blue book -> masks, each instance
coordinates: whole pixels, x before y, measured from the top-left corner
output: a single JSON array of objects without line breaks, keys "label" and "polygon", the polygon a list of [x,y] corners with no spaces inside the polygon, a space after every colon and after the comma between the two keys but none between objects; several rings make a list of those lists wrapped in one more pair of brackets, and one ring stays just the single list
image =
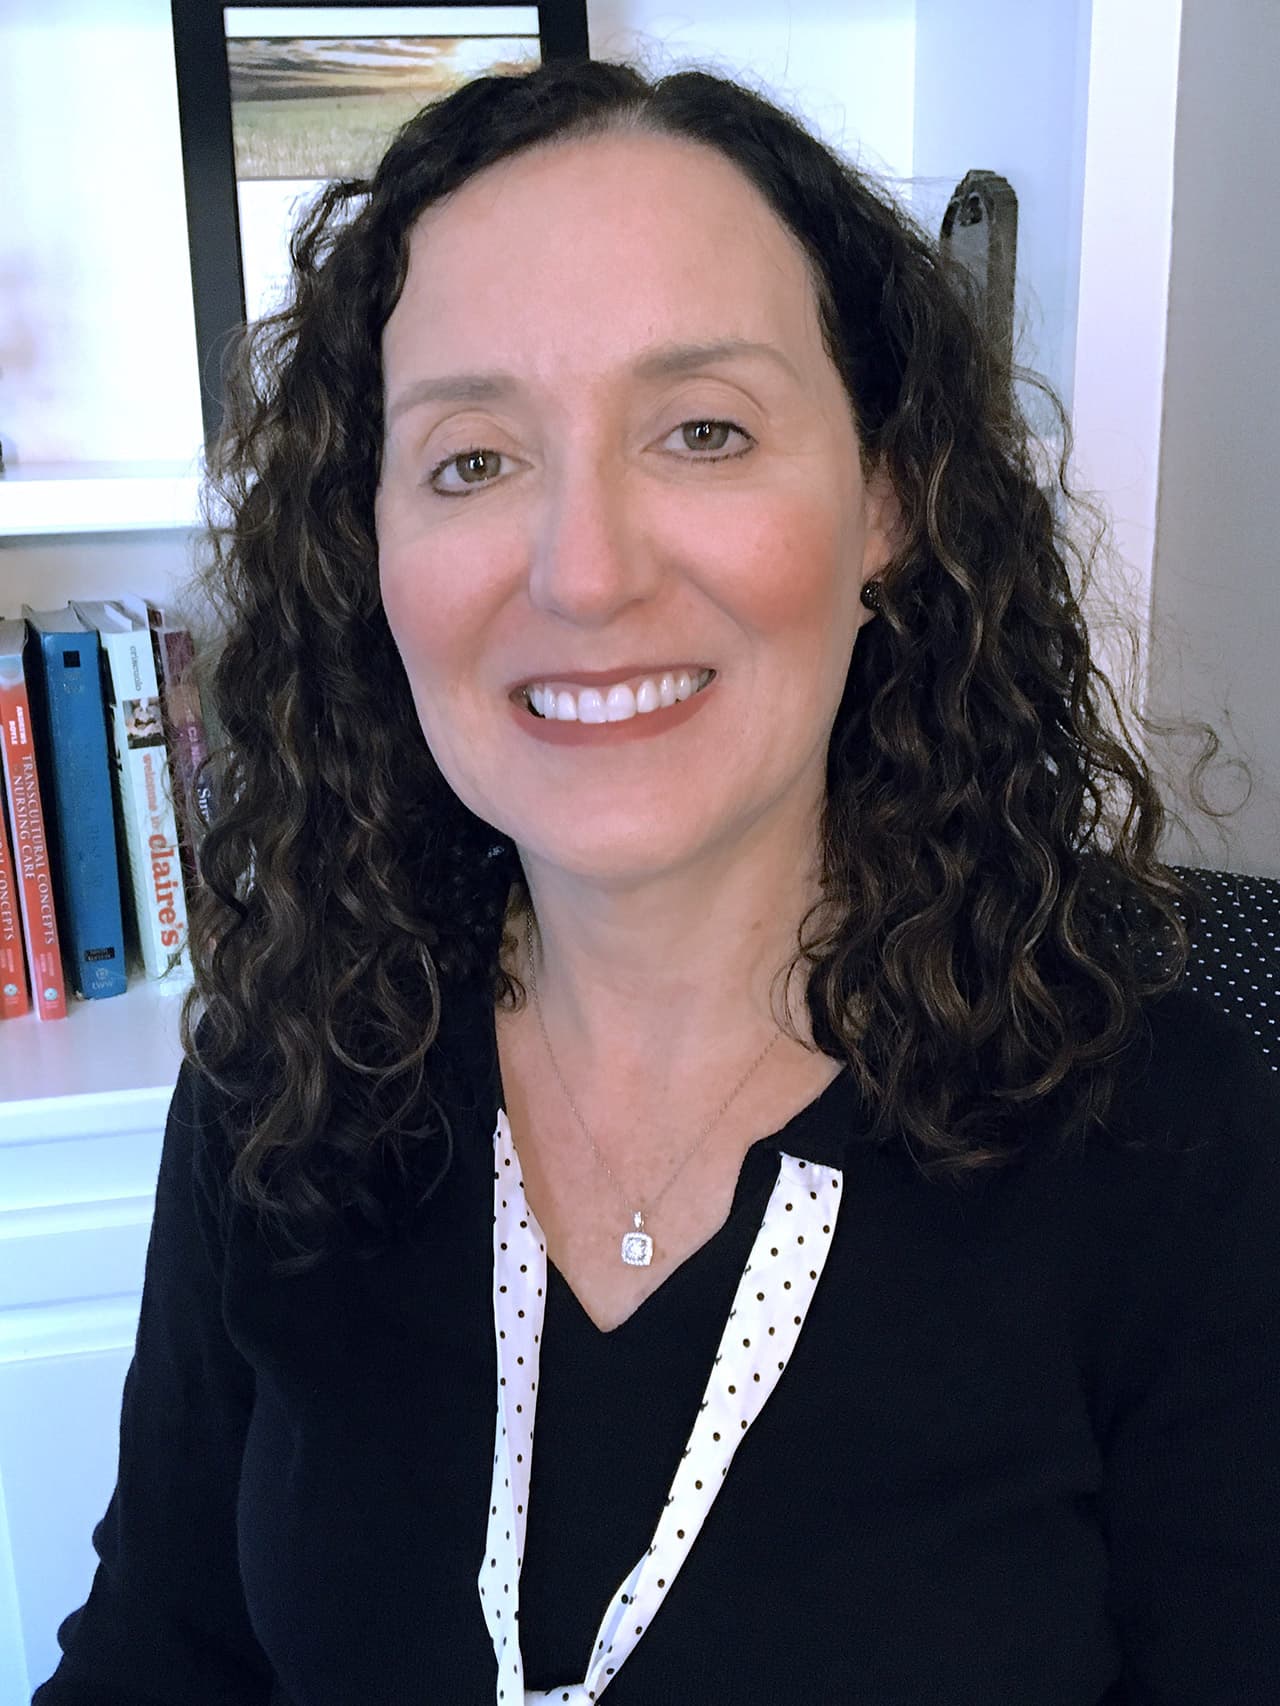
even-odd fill
[{"label": "blue book", "polygon": [[46,807],[57,913],[66,964],[74,990],[84,1000],[125,994],[127,979],[113,790],[98,633],[84,624],[72,608],[37,613],[24,604],[22,612],[32,633],[28,686],[35,737],[49,757],[41,772],[50,776]]}]

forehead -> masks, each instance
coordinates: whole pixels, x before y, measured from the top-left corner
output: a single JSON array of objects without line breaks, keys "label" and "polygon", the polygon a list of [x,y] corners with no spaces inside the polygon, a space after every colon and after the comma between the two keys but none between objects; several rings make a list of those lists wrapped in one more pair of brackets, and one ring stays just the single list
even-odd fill
[{"label": "forehead", "polygon": [[802,248],[753,184],[719,151],[680,139],[626,134],[539,147],[488,168],[422,215],[412,232],[406,286],[386,328],[383,353],[389,369],[424,358],[499,357],[526,370],[580,363],[585,373],[613,366],[626,350],[677,338],[759,337],[784,345],[799,364],[820,341],[812,288]]}]

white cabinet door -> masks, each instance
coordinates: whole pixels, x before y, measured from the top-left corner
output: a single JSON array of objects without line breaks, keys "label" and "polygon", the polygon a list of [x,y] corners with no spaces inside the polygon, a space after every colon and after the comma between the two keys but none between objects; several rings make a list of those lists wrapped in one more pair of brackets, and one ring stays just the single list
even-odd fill
[{"label": "white cabinet door", "polygon": [[87,1598],[97,1561],[90,1540],[115,1487],[122,1388],[133,1352],[169,1091],[150,1091],[131,1096],[78,1096],[0,1105],[0,1700],[22,1702],[57,1667],[57,1625]]}]

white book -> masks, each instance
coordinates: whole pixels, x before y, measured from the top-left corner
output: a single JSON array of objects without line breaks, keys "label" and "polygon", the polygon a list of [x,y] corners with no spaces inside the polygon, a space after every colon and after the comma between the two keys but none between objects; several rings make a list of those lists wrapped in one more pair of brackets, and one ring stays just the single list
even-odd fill
[{"label": "white book", "polygon": [[98,631],[104,660],[104,681],[136,922],[146,978],[160,978],[178,958],[189,972],[187,906],[178,848],[169,762],[149,627],[108,601],[71,601],[81,620]]}]

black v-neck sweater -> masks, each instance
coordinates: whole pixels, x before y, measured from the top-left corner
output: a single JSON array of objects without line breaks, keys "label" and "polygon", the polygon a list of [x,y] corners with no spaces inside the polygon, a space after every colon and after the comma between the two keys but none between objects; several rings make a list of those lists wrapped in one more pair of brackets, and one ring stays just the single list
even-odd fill
[{"label": "black v-neck sweater", "polygon": [[[783,1153],[843,1168],[843,1205],[828,1261],[789,1367],[740,1448],[669,1597],[601,1698],[615,1706],[1266,1706],[1280,1702],[1280,1080],[1245,1027],[1183,990],[1150,1006],[1150,1041],[1112,1119],[1155,1140],[1147,1151],[1092,1144],[1081,1155],[1051,1159],[1029,1123],[1026,1159],[968,1196],[922,1181],[903,1153],[859,1141],[870,1121],[849,1072],[745,1156],[728,1221],[619,1328],[602,1334],[549,1265],[519,1626],[528,1690],[581,1682],[603,1609],[652,1536]],[[87,1602],[59,1627],[63,1658],[33,1706],[495,1706],[497,1668],[478,1597],[494,1443],[496,1364],[492,1310],[493,1134],[501,1093],[491,1009],[459,1001],[440,1044],[453,1049],[452,1163],[410,1235],[367,1263],[340,1252],[302,1278],[276,1277],[243,1209],[226,1214],[226,1161],[213,1091],[184,1063],[167,1120],[134,1359],[124,1387],[117,1486],[92,1538],[100,1560]]]}]

